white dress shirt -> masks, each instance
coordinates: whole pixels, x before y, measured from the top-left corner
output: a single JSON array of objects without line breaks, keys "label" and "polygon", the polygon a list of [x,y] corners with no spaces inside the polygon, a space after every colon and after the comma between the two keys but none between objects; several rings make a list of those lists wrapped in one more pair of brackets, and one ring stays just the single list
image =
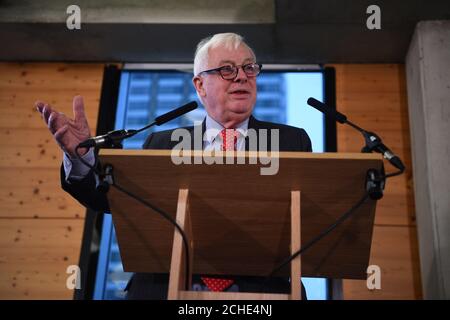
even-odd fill
[{"label": "white dress shirt", "polygon": [[[205,122],[206,127],[205,129],[203,146],[203,150],[211,150],[220,151],[222,144],[222,137],[220,133],[224,128],[223,126],[207,115]],[[247,135],[248,129],[248,118],[238,125],[235,128],[239,134],[238,135],[236,145],[236,151],[245,151],[245,139]]]}]

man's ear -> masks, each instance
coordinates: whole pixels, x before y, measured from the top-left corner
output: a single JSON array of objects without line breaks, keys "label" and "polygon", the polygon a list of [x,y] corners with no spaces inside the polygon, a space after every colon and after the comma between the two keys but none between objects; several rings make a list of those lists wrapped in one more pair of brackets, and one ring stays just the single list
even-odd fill
[{"label": "man's ear", "polygon": [[205,97],[206,95],[206,91],[203,85],[203,80],[201,77],[197,76],[196,76],[192,79],[193,83],[193,84],[197,92],[200,97]]}]

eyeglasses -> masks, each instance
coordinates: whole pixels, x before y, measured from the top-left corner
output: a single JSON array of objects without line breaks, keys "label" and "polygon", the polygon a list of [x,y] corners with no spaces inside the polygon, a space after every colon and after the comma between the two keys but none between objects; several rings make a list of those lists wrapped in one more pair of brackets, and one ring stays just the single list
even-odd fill
[{"label": "eyeglasses", "polygon": [[208,70],[202,71],[197,75],[199,75],[203,73],[208,73],[219,72],[221,76],[224,80],[233,80],[237,77],[239,68],[241,68],[248,77],[254,77],[258,76],[262,68],[262,64],[251,63],[239,66],[235,66],[229,65],[216,68]]}]

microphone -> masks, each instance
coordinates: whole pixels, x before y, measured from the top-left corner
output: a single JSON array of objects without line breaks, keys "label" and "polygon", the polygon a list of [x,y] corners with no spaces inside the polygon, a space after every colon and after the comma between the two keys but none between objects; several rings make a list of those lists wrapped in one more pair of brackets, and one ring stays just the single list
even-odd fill
[{"label": "microphone", "polygon": [[111,131],[106,134],[90,138],[80,143],[77,148],[104,147],[104,146],[121,147],[122,140],[129,138],[144,130],[145,130],[155,125],[159,126],[174,119],[187,113],[197,108],[198,106],[197,102],[192,101],[176,109],[159,116],[150,124],[138,130],[131,129],[127,130],[124,129]]},{"label": "microphone", "polygon": [[155,118],[155,124],[159,126],[180,116],[193,110],[197,108],[198,106],[197,102],[193,101],[190,102],[176,109]]},{"label": "microphone", "polygon": [[334,119],[340,123],[349,125],[362,133],[364,137],[366,144],[364,148],[363,146],[362,152],[370,152],[375,151],[381,153],[385,159],[387,159],[393,166],[397,168],[403,172],[406,169],[400,158],[393,153],[387,146],[383,144],[381,138],[373,132],[369,132],[363,129],[349,121],[346,116],[314,98],[310,97],[307,101],[307,104],[311,106]]},{"label": "microphone", "polygon": [[347,117],[341,113],[334,109],[330,108],[323,103],[318,100],[314,98],[310,97],[309,99],[308,97],[307,103],[311,106],[320,111],[326,115],[330,116],[340,123],[344,124],[345,123],[347,122]]},{"label": "microphone", "polygon": [[136,134],[137,130],[123,130],[119,130],[111,131],[106,134],[90,138],[80,143],[77,147],[80,148],[100,147],[107,146],[117,146],[124,139],[132,136]]},{"label": "microphone", "polygon": [[373,132],[368,132],[366,131],[362,133],[366,142],[366,146],[361,150],[364,152],[371,152],[374,150],[382,154],[384,158],[388,160],[393,166],[397,168],[403,172],[406,169],[400,158],[393,153],[387,146],[383,144],[381,138]]}]

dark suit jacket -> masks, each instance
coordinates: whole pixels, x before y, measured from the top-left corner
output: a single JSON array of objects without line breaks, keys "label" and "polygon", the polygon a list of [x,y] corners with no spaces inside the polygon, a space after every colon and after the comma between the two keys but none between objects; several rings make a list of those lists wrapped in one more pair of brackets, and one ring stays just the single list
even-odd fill
[{"label": "dark suit jacket", "polygon": [[[262,129],[268,129],[268,139],[267,146],[270,152],[271,141],[270,140],[270,129],[279,129],[279,151],[303,151],[310,152],[312,151],[310,138],[304,130],[295,127],[267,122],[260,121],[251,116],[249,119],[248,128],[257,130]],[[99,212],[110,212],[106,195],[96,190],[96,181],[94,173],[91,171],[82,181],[71,181],[71,183],[67,183],[63,167],[61,167],[61,178],[62,188],[69,193],[83,205]],[[168,281],[168,274],[155,274],[135,273],[127,286],[128,296],[129,299],[165,299],[167,295]],[[171,140],[171,135],[173,130],[151,133],[143,145],[143,149],[171,149],[180,142]],[[241,292],[256,292],[260,291],[262,281],[265,279],[261,277],[247,277],[232,276]],[[284,278],[273,278],[266,285],[268,292],[277,293],[290,293],[290,285],[288,279]],[[194,147],[193,138],[194,140],[194,126],[184,128],[191,133],[192,140],[190,145]],[[200,282],[198,275],[193,275],[193,283]],[[302,285],[302,296],[306,298],[306,293]],[[205,130],[205,121],[203,121],[202,128],[203,133]],[[246,140],[246,150],[249,150],[249,144]]]}]

